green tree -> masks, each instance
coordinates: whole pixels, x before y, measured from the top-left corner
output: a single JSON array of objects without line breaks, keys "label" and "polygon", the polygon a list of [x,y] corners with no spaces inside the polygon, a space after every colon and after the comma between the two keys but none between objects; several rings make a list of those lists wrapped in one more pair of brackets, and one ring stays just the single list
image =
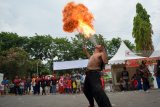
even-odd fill
[{"label": "green tree", "polygon": [[133,51],[135,51],[135,45],[128,40],[124,40],[124,42],[129,49]]},{"label": "green tree", "polygon": [[133,29],[132,34],[135,39],[136,49],[138,51],[144,51],[142,52],[146,53],[146,51],[151,51],[149,50],[153,51],[154,49],[152,42],[152,36],[153,32],[152,30],[152,26],[150,22],[150,15],[147,14],[147,12],[140,3],[137,3],[136,8],[136,16],[134,17],[133,24]]},{"label": "green tree", "polygon": [[55,56],[58,61],[72,60],[72,56],[70,52],[71,52],[72,46],[71,42],[66,38],[54,38],[53,40],[54,44],[55,52],[54,58]]},{"label": "green tree", "polygon": [[53,43],[52,45],[53,41],[53,38],[49,35],[40,35],[36,34],[36,36],[31,37],[30,36],[29,41],[26,47],[26,51],[31,55],[31,58],[36,59],[38,59],[43,60],[47,58],[51,58],[51,50],[53,47]]},{"label": "green tree", "polygon": [[71,51],[72,55],[74,60],[82,59],[86,59],[87,57],[83,51],[83,47],[87,47],[87,51],[88,49],[89,53],[93,53],[92,52],[94,48],[94,44],[88,39],[85,39],[83,34],[79,34],[75,35],[75,37],[71,39],[73,40],[71,41],[72,43],[72,47],[73,47]]},{"label": "green tree", "polygon": [[114,56],[118,49],[119,49],[121,42],[121,38],[112,38],[112,40],[108,41],[106,41],[107,46],[107,50],[109,59]]},{"label": "green tree", "polygon": [[[122,40],[122,39],[118,37],[119,38],[112,38],[112,40],[108,41],[106,41],[107,46],[107,50],[109,59],[115,55],[121,44]],[[128,40],[123,40],[126,45],[129,49],[133,51],[135,48],[134,44],[133,44]]]},{"label": "green tree", "polygon": [[21,37],[17,34],[15,33],[5,32],[1,32],[0,35],[0,49],[1,53],[3,51],[5,51],[11,48],[20,47],[24,48],[26,45],[28,41],[28,38],[26,37]]},{"label": "green tree", "polygon": [[16,75],[23,76],[27,75],[28,67],[29,69],[28,62],[28,53],[26,52],[21,48],[11,48],[8,50],[4,51],[1,53],[0,62],[1,62],[0,65],[0,71],[6,75],[11,79],[14,79],[12,78]]}]

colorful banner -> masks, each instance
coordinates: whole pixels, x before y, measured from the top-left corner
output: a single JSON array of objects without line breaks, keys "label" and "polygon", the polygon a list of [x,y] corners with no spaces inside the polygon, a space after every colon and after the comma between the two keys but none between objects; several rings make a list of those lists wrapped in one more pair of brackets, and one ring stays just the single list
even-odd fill
[{"label": "colorful banner", "polygon": [[147,62],[146,63],[146,65],[156,64],[156,62],[157,58],[145,58],[147,59],[135,60],[137,59],[133,60],[130,60],[126,61],[126,66],[129,67],[138,67],[141,63],[143,61]]},{"label": "colorful banner", "polygon": [[112,77],[111,69],[111,65],[106,64],[105,67],[104,71],[103,69],[104,74],[104,78],[107,79],[111,79]]}]

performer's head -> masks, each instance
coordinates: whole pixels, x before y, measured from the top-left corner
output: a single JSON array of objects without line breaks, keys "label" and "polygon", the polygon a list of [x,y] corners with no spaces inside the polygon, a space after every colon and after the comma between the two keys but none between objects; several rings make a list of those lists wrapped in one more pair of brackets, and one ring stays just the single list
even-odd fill
[{"label": "performer's head", "polygon": [[99,51],[99,52],[103,51],[103,46],[101,45],[96,45],[95,47],[95,51]]}]

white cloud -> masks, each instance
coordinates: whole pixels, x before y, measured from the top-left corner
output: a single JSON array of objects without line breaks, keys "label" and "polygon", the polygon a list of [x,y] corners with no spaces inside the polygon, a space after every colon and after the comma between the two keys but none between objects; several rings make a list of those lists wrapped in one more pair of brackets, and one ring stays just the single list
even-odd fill
[{"label": "white cloud", "polygon": [[76,33],[68,34],[70,33],[65,33],[62,28],[62,11],[64,7],[67,3],[71,1],[75,1],[78,3],[84,3],[89,9],[93,14],[95,17],[95,23],[94,21],[95,28],[97,32],[102,34],[106,37],[104,38],[112,39],[110,38],[119,36],[124,39],[128,39],[132,41],[133,42],[134,41],[132,37],[133,18],[135,15],[136,3],[138,2],[142,3],[143,6],[151,16],[151,22],[153,26],[154,35],[153,39],[155,44],[160,32],[160,4],[159,0],[0,0],[0,31],[8,31],[15,32],[21,35],[27,35],[31,36],[35,33],[42,34],[50,34],[54,36],[63,36],[72,35]]}]

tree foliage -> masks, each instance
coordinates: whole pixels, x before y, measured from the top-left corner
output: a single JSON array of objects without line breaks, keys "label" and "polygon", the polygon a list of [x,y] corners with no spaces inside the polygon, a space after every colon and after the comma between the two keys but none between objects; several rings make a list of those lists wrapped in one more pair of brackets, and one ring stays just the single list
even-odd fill
[{"label": "tree foliage", "polygon": [[133,44],[128,40],[122,40],[122,39],[118,37],[119,38],[112,38],[112,40],[108,41],[106,41],[107,46],[107,50],[109,59],[115,55],[118,50],[120,46],[122,41],[124,42],[129,49],[133,51],[135,48],[134,44]]},{"label": "tree foliage", "polygon": [[26,47],[26,50],[30,55],[33,59],[38,59],[43,60],[47,58],[51,58],[51,54],[50,51],[53,47],[52,41],[53,41],[52,37],[49,35],[40,35],[36,34],[36,36],[31,37],[30,36],[29,41]]},{"label": "tree foliage", "polygon": [[[95,44],[94,43],[96,40],[97,44],[101,44],[105,46],[107,53],[108,51],[109,58],[110,58],[116,53],[118,48],[119,48],[121,42],[121,38],[114,38],[108,42],[102,35],[98,34],[100,35],[95,34],[92,39],[85,39],[83,35],[84,34],[78,34],[71,38],[71,39],[60,37],[62,38],[54,38],[49,35],[40,35],[36,34],[35,36],[29,37],[22,37],[15,33],[4,32],[0,32],[0,50],[1,48],[0,55],[0,72],[4,73],[6,75],[11,79],[16,75],[22,76],[26,75],[24,76],[35,74],[46,74],[51,74],[53,69],[53,62],[58,61],[65,61],[74,60],[85,59],[87,58],[84,52],[83,51],[83,47],[87,47],[88,50],[91,55],[93,53]],[[126,40],[124,40],[124,41],[129,48],[133,50],[134,46],[130,41]],[[45,64],[41,63],[45,60],[47,63]]]},{"label": "tree foliage", "polygon": [[1,32],[0,35],[0,50],[1,52],[7,50],[11,48],[20,47],[25,47],[28,41],[28,38],[26,37],[20,37],[18,34],[9,32]]},{"label": "tree foliage", "polygon": [[20,75],[22,76],[26,74],[27,74],[27,70],[29,69],[28,62],[28,53],[23,50],[24,49],[18,48],[11,48],[8,50],[4,51],[1,53],[1,57],[0,62],[1,62],[0,67],[0,71],[4,73],[6,76],[7,74],[9,78],[11,78],[16,75]]},{"label": "tree foliage", "polygon": [[151,23],[150,22],[150,15],[147,14],[147,12],[140,3],[137,3],[136,8],[136,16],[134,17],[133,24],[133,29],[132,34],[135,39],[136,49],[137,51],[141,51],[154,50],[152,42],[152,36],[153,32]]}]

